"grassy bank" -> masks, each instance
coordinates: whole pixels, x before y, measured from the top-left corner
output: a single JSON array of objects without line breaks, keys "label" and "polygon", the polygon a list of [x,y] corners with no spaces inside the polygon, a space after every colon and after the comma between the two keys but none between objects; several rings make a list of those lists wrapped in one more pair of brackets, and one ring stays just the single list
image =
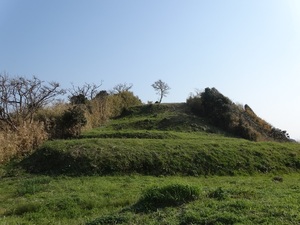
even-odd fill
[{"label": "grassy bank", "polygon": [[137,173],[145,175],[236,175],[262,173],[280,173],[295,172],[300,169],[300,157],[299,144],[295,143],[253,142],[241,139],[224,137],[220,135],[201,132],[188,133],[171,131],[173,132],[157,131],[153,132],[152,131],[135,131],[99,132],[98,136],[117,136],[117,138],[85,138],[76,140],[54,141],[48,142],[21,164],[28,171],[33,173],[56,174],[79,175],[87,175],[132,174]]}]

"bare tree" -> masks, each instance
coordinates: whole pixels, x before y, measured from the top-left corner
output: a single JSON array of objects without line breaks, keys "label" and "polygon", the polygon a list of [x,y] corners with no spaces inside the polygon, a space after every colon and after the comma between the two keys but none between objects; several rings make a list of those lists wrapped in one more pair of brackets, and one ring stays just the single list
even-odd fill
[{"label": "bare tree", "polygon": [[46,84],[34,76],[31,80],[21,76],[15,77],[10,77],[5,73],[0,75],[0,120],[7,125],[13,130],[17,130],[17,127],[21,121],[27,121],[32,122],[34,113],[54,99],[58,95],[64,94],[65,90],[59,88],[59,83],[53,82]]},{"label": "bare tree", "polygon": [[133,84],[129,83],[131,84],[123,83],[123,84],[121,83],[116,85],[115,85],[111,91],[109,91],[113,94],[119,94],[123,92],[128,91],[133,87]]},{"label": "bare tree", "polygon": [[165,98],[169,92],[170,88],[167,83],[166,83],[159,79],[159,80],[155,82],[151,85],[155,90],[157,94],[158,95],[160,96],[159,103],[161,103],[161,102],[164,96]]},{"label": "bare tree", "polygon": [[87,100],[91,100],[95,98],[99,92],[99,89],[102,85],[102,80],[99,86],[93,83],[91,84],[86,83],[82,86],[75,86],[73,83],[71,89],[68,89],[68,91],[71,95],[69,98],[72,104],[73,103],[77,104],[80,103],[84,103],[86,99]]}]

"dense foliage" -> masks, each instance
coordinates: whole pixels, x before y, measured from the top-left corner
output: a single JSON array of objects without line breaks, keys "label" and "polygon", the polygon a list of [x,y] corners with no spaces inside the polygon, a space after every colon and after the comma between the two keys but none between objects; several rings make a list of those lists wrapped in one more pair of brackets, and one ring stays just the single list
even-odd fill
[{"label": "dense foliage", "polygon": [[292,141],[286,132],[279,129],[273,127],[268,123],[256,115],[251,108],[246,104],[244,108],[238,105],[234,104],[231,100],[220,93],[217,89],[213,88],[206,88],[204,92],[195,94],[191,96],[187,99],[187,103],[195,114],[204,117],[208,118],[212,124],[240,137],[250,140],[257,141]]}]

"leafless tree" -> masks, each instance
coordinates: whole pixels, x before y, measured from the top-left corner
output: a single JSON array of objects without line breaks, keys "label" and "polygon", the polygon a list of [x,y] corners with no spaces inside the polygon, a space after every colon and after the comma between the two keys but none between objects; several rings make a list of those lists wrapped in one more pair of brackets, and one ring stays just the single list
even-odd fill
[{"label": "leafless tree", "polygon": [[131,84],[123,83],[123,84],[121,83],[116,85],[115,85],[111,91],[109,91],[113,94],[119,94],[123,92],[128,91],[133,87],[133,84],[129,83]]},{"label": "leafless tree", "polygon": [[65,90],[59,88],[59,83],[55,82],[51,82],[46,84],[35,76],[31,80],[21,76],[15,77],[10,77],[5,73],[0,75],[0,121],[4,124],[8,125],[11,129],[16,130],[18,125],[21,121],[27,121],[32,122],[33,116],[39,109],[43,107],[51,101],[57,96],[65,93]]},{"label": "leafless tree", "polygon": [[159,79],[159,80],[155,82],[151,85],[155,90],[157,94],[158,95],[160,96],[159,103],[161,103],[161,102],[164,96],[165,98],[169,92],[170,88],[167,83],[166,83]]},{"label": "leafless tree", "polygon": [[102,85],[102,80],[101,83],[99,85],[93,84],[95,83],[90,84],[86,83],[82,86],[75,86],[73,83],[71,89],[68,89],[68,92],[72,95],[68,97],[71,99],[73,97],[83,96],[83,98],[90,100],[94,99],[99,92],[99,89]]}]

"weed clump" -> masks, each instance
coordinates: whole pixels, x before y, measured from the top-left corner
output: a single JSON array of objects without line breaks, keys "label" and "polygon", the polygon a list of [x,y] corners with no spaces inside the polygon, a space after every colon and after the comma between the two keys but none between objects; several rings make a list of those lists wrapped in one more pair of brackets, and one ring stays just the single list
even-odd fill
[{"label": "weed clump", "polygon": [[162,187],[153,187],[145,191],[139,201],[134,205],[134,209],[138,212],[142,212],[153,211],[157,210],[159,208],[172,207],[181,205],[198,199],[199,195],[199,190],[195,187],[187,185],[177,184],[172,184]]},{"label": "weed clump", "polygon": [[220,187],[215,190],[208,193],[208,197],[211,198],[212,198],[216,199],[220,201],[220,200],[224,200],[226,199],[228,195],[227,191],[226,191]]}]

